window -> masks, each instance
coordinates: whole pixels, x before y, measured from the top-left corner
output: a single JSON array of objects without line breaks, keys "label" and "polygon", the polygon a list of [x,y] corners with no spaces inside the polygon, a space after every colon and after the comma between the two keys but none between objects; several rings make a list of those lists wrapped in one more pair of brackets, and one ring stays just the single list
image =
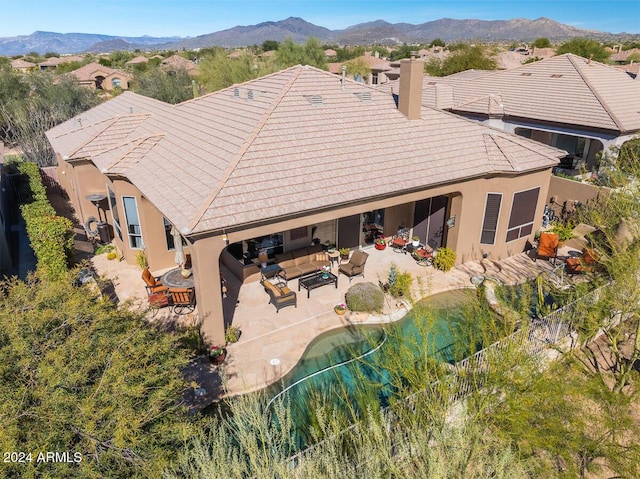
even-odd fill
[{"label": "window", "polygon": [[167,246],[167,250],[174,250],[175,248],[175,244],[174,237],[171,233],[172,229],[172,225],[167,219],[163,217],[165,236]]},{"label": "window", "polygon": [[495,240],[502,198],[502,193],[488,193],[486,199],[484,215],[480,243],[492,245],[495,244]]},{"label": "window", "polygon": [[520,192],[514,194],[506,238],[507,242],[530,235],[533,229],[533,224],[540,188],[536,188]]},{"label": "window", "polygon": [[127,232],[129,237],[130,247],[134,249],[142,249],[144,246],[142,238],[136,200],[134,197],[122,196],[127,226]]},{"label": "window", "polygon": [[113,220],[114,228],[121,242],[123,239],[118,211],[116,197],[114,193],[108,185],[107,188],[109,199],[109,203],[111,214]]},{"label": "window", "polygon": [[113,78],[112,81],[112,87],[115,88],[120,88],[121,86],[121,79],[117,78]]}]

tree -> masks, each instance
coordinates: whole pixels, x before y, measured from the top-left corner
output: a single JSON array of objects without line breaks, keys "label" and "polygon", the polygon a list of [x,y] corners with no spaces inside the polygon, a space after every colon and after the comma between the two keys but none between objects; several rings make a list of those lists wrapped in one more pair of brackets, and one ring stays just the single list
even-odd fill
[{"label": "tree", "polygon": [[547,48],[551,47],[551,43],[549,39],[545,37],[540,37],[542,38],[538,38],[533,42],[532,46],[536,48]]},{"label": "tree", "polygon": [[227,54],[224,50],[217,50],[212,54],[208,54],[202,57],[199,66],[199,73],[198,78],[199,82],[207,92],[211,92],[226,88],[232,85],[254,79],[274,71],[271,66],[257,63],[253,56],[245,52],[239,58],[229,58]]},{"label": "tree", "polygon": [[325,70],[327,69],[327,63],[321,43],[316,38],[310,37],[304,45],[297,44],[289,37],[280,44],[275,56],[275,64],[278,69],[284,69],[298,64],[303,65],[308,65]]},{"label": "tree", "polygon": [[610,58],[610,54],[601,44],[596,41],[585,38],[575,38],[564,43],[557,49],[556,54],[559,55],[567,53],[572,53],[587,59],[591,58],[595,61],[601,62],[605,62]]},{"label": "tree", "polygon": [[[25,283],[15,280],[1,284],[3,293],[0,297],[0,400],[2,404],[0,442],[4,450],[31,452],[33,462],[3,464],[3,478],[36,477],[160,477],[162,470],[175,459],[175,451],[192,432],[191,423],[180,401],[185,385],[180,372],[187,362],[186,351],[178,346],[179,336],[156,330],[139,314],[95,298],[86,287],[74,287],[72,274],[57,282],[29,280]],[[71,453],[70,462],[60,461],[37,462],[37,453],[46,451]]]},{"label": "tree", "polygon": [[136,75],[132,90],[139,94],[172,104],[176,104],[187,100],[193,98],[192,79],[190,75],[183,69],[179,69],[171,74],[168,73],[159,68],[154,68]]},{"label": "tree", "polygon": [[496,61],[488,56],[486,54],[482,47],[478,46],[461,47],[451,55],[444,60],[434,59],[425,64],[425,69],[430,75],[437,76],[446,76],[463,71],[472,69],[479,70],[494,70],[497,66]]},{"label": "tree", "polygon": [[446,44],[445,43],[442,39],[438,38],[435,38],[429,45],[429,47],[445,47]]},{"label": "tree", "polygon": [[345,63],[346,67],[347,67],[346,72],[347,74],[352,76],[355,78],[359,76],[364,79],[368,78],[371,72],[371,69],[368,63],[362,58],[356,58]]},{"label": "tree", "polygon": [[277,50],[279,46],[279,42],[278,42],[274,40],[265,40],[262,44],[261,48],[264,52]]}]

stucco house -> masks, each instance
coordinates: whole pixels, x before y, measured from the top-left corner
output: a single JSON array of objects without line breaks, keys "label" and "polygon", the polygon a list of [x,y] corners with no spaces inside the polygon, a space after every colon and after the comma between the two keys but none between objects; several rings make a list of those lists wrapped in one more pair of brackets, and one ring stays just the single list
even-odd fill
[{"label": "stucco house", "polygon": [[68,73],[75,77],[79,84],[94,89],[101,89],[107,91],[111,91],[117,88],[124,90],[128,89],[129,74],[120,70],[113,69],[102,65],[98,63],[92,62]]},{"label": "stucco house", "polygon": [[29,62],[23,59],[13,59],[10,64],[13,71],[23,73],[27,73],[37,69],[37,65],[35,63]]},{"label": "stucco house", "polygon": [[[224,338],[223,303],[220,280],[221,264],[243,281],[259,278],[259,263],[250,246],[268,249],[270,255],[310,245],[313,240],[336,242],[338,247],[368,248],[367,228],[374,223],[387,238],[401,227],[410,227],[423,243],[432,240],[457,252],[458,263],[481,258],[485,253],[496,259],[522,252],[540,222],[552,170],[566,152],[422,105],[423,62],[404,60],[399,90],[396,96],[309,66],[297,66],[173,106],[128,91],[52,129],[46,134],[57,156],[60,180],[82,221],[102,214],[113,229],[113,240],[128,262],[135,262],[135,253],[144,248],[152,272],[175,266],[172,226],[180,231],[192,260],[199,316],[205,337],[220,344]],[[87,196],[95,192],[106,196],[98,212]]]},{"label": "stucco house", "polygon": [[583,166],[592,169],[596,168],[598,153],[612,146],[619,146],[640,133],[640,81],[615,68],[571,54],[564,54],[505,71],[472,72],[440,78],[424,77],[423,106],[433,107],[455,113],[490,126],[566,150],[568,154],[559,165],[566,170],[576,170]]}]

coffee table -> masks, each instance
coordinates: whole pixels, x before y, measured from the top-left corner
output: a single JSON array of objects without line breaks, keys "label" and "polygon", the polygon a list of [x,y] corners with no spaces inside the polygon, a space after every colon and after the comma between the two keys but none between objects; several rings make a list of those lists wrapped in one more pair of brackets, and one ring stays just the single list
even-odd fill
[{"label": "coffee table", "polygon": [[332,273],[325,273],[326,277],[323,277],[323,272],[315,272],[308,275],[299,278],[298,287],[298,291],[300,291],[301,287],[307,289],[307,297],[310,298],[310,291],[319,287],[331,284],[334,284],[337,290],[338,284],[338,277]]}]

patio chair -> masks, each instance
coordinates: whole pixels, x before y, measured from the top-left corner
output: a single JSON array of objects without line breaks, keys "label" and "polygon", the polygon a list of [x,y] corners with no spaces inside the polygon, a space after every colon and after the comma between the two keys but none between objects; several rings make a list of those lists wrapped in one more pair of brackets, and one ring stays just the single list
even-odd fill
[{"label": "patio chair", "polygon": [[584,248],[581,255],[578,257],[572,257],[567,259],[565,263],[565,269],[568,274],[577,274],[596,271],[595,269],[598,259],[598,254],[592,249]]},{"label": "patio chair", "polygon": [[156,293],[165,293],[169,290],[165,285],[161,284],[160,277],[154,277],[150,272],[148,268],[144,268],[142,272],[142,278],[146,284],[147,295],[150,295]]},{"label": "patio chair", "polygon": [[351,282],[352,278],[361,274],[364,278],[364,269],[368,256],[368,254],[360,250],[356,250],[352,255],[348,263],[339,266],[339,272],[344,274],[349,277],[349,281]]},{"label": "patio chair", "polygon": [[422,248],[417,249],[412,252],[412,256],[420,266],[431,266],[433,263],[433,259],[435,255],[435,251],[437,244],[434,239],[430,239],[427,244]]},{"label": "patio chair", "polygon": [[403,252],[406,245],[409,241],[409,236],[410,228],[400,227],[397,231],[396,235],[392,236],[388,243],[388,247],[389,246],[396,252]]},{"label": "patio chair", "polygon": [[559,238],[558,234],[552,233],[542,232],[539,238],[538,247],[534,249],[532,258],[534,262],[539,258],[544,258],[555,265],[557,257]]},{"label": "patio chair", "polygon": [[178,315],[185,314],[195,311],[195,289],[191,288],[169,288],[169,295],[173,313]]},{"label": "patio chair", "polygon": [[265,279],[260,282],[270,297],[269,303],[272,304],[276,307],[277,313],[282,308],[287,306],[294,305],[297,309],[297,297],[296,292],[289,289],[285,283],[279,283],[275,284],[266,279]]}]

